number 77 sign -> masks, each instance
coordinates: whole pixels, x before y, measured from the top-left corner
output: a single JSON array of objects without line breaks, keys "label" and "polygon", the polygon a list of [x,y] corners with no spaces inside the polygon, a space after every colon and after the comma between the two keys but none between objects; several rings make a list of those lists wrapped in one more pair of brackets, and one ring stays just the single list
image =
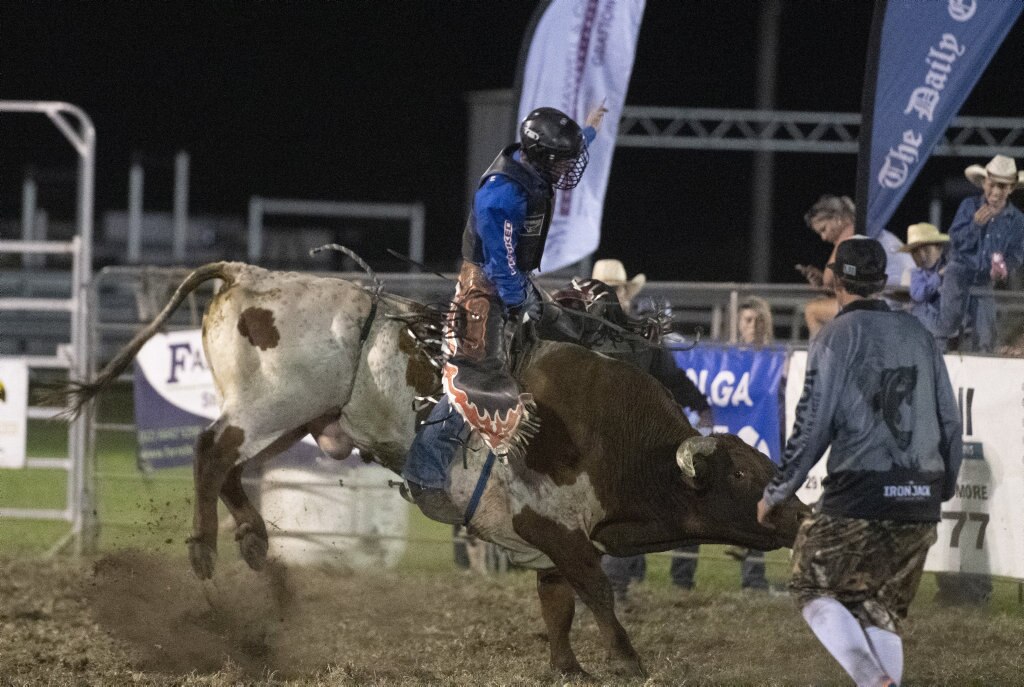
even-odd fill
[{"label": "number 77 sign", "polygon": [[1020,525],[1024,518],[1024,360],[950,355],[944,358],[960,407],[965,453],[954,498],[943,504],[937,542],[930,550],[924,569],[936,572],[966,572],[1024,579],[1024,534]]}]

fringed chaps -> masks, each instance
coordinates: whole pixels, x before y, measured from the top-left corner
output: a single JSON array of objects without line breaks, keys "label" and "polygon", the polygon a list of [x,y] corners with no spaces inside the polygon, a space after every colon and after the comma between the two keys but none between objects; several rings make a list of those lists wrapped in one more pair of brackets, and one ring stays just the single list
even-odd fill
[{"label": "fringed chaps", "polygon": [[522,393],[510,370],[503,309],[494,286],[483,273],[480,267],[464,261],[452,306],[448,314],[446,339],[450,355],[444,366],[442,378],[444,390],[452,405],[473,429],[479,432],[487,446],[499,456],[522,451],[531,437],[536,433],[538,420],[532,394]]}]

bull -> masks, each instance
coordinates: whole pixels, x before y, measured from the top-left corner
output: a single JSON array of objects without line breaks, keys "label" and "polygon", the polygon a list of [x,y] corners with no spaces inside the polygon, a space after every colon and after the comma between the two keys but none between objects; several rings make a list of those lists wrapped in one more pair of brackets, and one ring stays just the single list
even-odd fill
[{"label": "bull", "polygon": [[[543,619],[548,631],[551,667],[562,674],[583,674],[568,639],[577,595],[592,610],[610,656],[625,673],[643,674],[642,663],[614,612],[612,591],[599,563],[600,554],[627,555],[665,550],[694,543],[727,543],[765,550],[791,545],[807,508],[794,498],[773,510],[769,528],[756,522],[756,504],[775,469],[769,460],[733,435],[700,436],[655,379],[630,365],[567,343],[541,342],[520,362],[519,377],[538,405],[539,429],[523,452],[510,454],[507,465],[496,465],[480,439],[470,438],[464,458],[451,466],[448,491],[454,503],[466,512],[471,533],[509,549],[519,563],[535,569]],[[197,439],[194,464],[194,520],[188,543],[190,565],[200,579],[212,577],[217,549],[217,498],[224,502],[233,517],[241,555],[250,567],[260,571],[266,560],[268,537],[265,523],[240,486],[243,463],[272,458],[308,432],[328,454],[342,459],[354,447],[399,474],[417,426],[416,400],[436,392],[439,380],[435,362],[410,333],[409,321],[430,316],[423,305],[396,296],[371,291],[344,279],[271,271],[240,263],[216,262],[199,267],[183,281],[159,315],[141,330],[91,382],[70,385],[70,410],[76,412],[119,375],[191,291],[214,277],[224,282],[203,318],[203,345],[221,402],[221,414]]]}]

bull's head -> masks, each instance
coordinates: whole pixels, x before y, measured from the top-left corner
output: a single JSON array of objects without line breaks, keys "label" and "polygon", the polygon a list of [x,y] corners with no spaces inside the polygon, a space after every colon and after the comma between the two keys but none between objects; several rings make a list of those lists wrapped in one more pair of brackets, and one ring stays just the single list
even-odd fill
[{"label": "bull's head", "polygon": [[766,528],[757,522],[756,505],[768,483],[776,472],[776,467],[769,459],[734,435],[722,434],[709,436],[694,436],[686,439],[677,447],[676,458],[684,484],[692,491],[688,499],[691,506],[685,527],[696,539],[720,541],[761,549],[769,549],[792,545],[801,520],[810,513],[810,509],[794,497],[776,506],[771,512],[770,519],[773,528]]}]

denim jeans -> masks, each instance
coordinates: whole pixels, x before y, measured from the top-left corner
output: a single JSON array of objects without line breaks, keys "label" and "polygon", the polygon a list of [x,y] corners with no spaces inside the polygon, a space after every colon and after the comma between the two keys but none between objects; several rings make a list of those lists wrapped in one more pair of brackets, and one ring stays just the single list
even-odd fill
[{"label": "denim jeans", "polygon": [[996,342],[996,313],[995,300],[993,294],[971,295],[971,287],[990,285],[987,275],[979,275],[969,267],[959,262],[952,261],[947,264],[940,289],[940,306],[934,334],[944,348],[948,339],[957,335],[961,336],[961,351],[992,352]]},{"label": "denim jeans", "polygon": [[[698,561],[699,545],[677,548],[676,554],[689,554],[673,557],[670,567],[670,575],[674,585],[687,589],[693,589]],[[765,574],[765,556],[764,552],[751,549],[740,563],[741,583],[741,588],[748,589],[767,590],[769,586]]]},{"label": "denim jeans", "polygon": [[601,558],[601,566],[606,575],[615,594],[620,596],[626,593],[632,581],[643,581],[646,571],[646,560],[644,555],[621,557],[616,557],[604,554]]}]

